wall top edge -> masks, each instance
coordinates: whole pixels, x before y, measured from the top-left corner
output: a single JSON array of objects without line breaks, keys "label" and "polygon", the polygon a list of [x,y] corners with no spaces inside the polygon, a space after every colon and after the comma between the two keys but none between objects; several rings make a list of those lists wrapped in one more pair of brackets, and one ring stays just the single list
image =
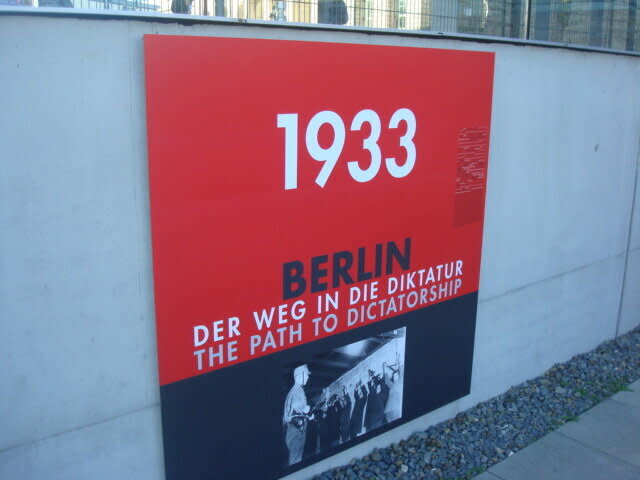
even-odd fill
[{"label": "wall top edge", "polygon": [[202,24],[235,25],[269,28],[285,28],[303,30],[343,32],[382,35],[393,35],[405,37],[413,37],[464,41],[485,44],[489,43],[514,45],[523,47],[527,46],[628,56],[639,58],[640,52],[612,49],[574,44],[481,35],[476,34],[454,33],[431,31],[417,31],[351,26],[347,27],[340,25],[296,23],[292,22],[278,22],[237,18],[198,16],[183,14],[164,14],[149,12],[121,11],[107,11],[75,8],[71,10],[67,8],[6,6],[0,5],[0,16],[29,16],[71,18],[90,20],[132,20],[159,23],[175,23],[187,26]]}]

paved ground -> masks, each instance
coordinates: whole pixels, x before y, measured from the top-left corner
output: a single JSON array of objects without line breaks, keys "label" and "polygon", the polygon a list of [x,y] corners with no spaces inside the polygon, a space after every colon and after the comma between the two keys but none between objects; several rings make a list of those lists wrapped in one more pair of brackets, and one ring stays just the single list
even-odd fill
[{"label": "paved ground", "polygon": [[474,480],[640,480],[640,379],[628,387],[633,391],[622,391],[581,415],[576,421],[568,422],[561,427],[503,461],[495,465]]}]

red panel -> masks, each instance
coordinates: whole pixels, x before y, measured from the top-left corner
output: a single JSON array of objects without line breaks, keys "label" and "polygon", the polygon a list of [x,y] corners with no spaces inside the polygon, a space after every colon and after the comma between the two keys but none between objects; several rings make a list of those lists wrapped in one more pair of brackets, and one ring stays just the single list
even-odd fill
[{"label": "red panel", "polygon": [[[155,290],[160,379],[162,385],[293,346],[362,325],[348,325],[349,309],[369,306],[370,300],[349,306],[349,288],[378,281],[378,303],[371,309],[380,311],[380,300],[394,298],[397,311],[385,312],[371,322],[478,290],[493,73],[493,53],[343,44],[245,39],[156,36],[145,36],[148,138]],[[345,129],[344,147],[338,150],[337,163],[322,188],[315,181],[324,163],[311,158],[305,140],[310,120],[321,111],[334,112]],[[454,269],[452,277],[413,288],[420,299],[421,288],[427,288],[428,301],[399,309],[400,297],[387,293],[388,277],[424,269],[423,280],[438,265],[462,262],[462,273]],[[359,183],[349,174],[348,162],[357,161],[364,170],[370,165],[370,154],[362,145],[373,127],[365,122],[360,130],[350,129],[357,113],[368,108],[380,121],[381,168],[371,180]],[[376,244],[394,243],[403,255],[407,237],[411,243],[408,270],[393,259],[393,274],[357,282],[358,248],[365,247],[365,269],[375,275]],[[303,318],[271,325],[276,347],[272,349],[265,329],[258,330],[253,312],[303,299],[307,311]],[[398,128],[388,127],[394,112],[409,108],[415,119],[415,135],[405,143],[415,145],[415,165],[407,175],[397,179],[387,170],[384,159],[393,156],[401,167],[408,154],[400,142],[412,121],[398,121]],[[297,114],[297,189],[285,189],[285,128],[278,128],[278,114]],[[283,299],[283,264],[294,260],[304,264],[307,287],[304,295]],[[353,267],[346,270],[355,283],[332,288],[332,255],[344,251],[353,253]],[[325,292],[311,292],[311,258],[328,254],[327,272]],[[194,345],[194,326],[210,326],[222,319],[218,342],[211,338],[201,346]],[[315,335],[313,318],[333,313],[338,319],[336,330]],[[339,308],[317,314],[317,296],[339,291]],[[209,347],[227,353],[237,347],[237,359],[209,365]],[[327,149],[335,140],[330,124],[319,129],[319,146]],[[239,317],[238,334],[229,338],[229,317]],[[451,288],[432,301],[429,288],[446,290]],[[251,352],[251,336],[262,343]]]}]

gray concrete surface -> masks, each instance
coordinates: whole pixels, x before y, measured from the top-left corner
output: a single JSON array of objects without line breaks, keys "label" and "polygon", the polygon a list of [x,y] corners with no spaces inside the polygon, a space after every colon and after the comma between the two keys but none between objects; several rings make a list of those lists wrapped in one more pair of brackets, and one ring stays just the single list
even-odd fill
[{"label": "gray concrete surface", "polygon": [[53,480],[81,480],[105,478],[104,471],[109,471],[112,479],[161,479],[165,476],[162,462],[158,461],[162,454],[161,432],[159,421],[159,407],[149,407],[104,421],[0,452],[0,479],[5,480],[15,479],[30,480],[42,479]]},{"label": "gray concrete surface", "polygon": [[[634,328],[638,325],[638,318],[640,310],[640,246],[631,247],[628,259],[625,282],[625,287],[622,300],[622,306],[619,330],[620,334],[626,333]],[[640,197],[640,188],[637,193]],[[640,206],[636,208],[640,211]]]},{"label": "gray concrete surface", "polygon": [[624,390],[614,395],[612,398],[617,401],[628,405],[634,407],[640,407],[640,380],[639,380],[629,386],[628,390]]},{"label": "gray concrete surface", "polygon": [[500,478],[490,472],[487,471],[473,478],[476,480],[500,480]]},{"label": "gray concrete surface", "polygon": [[612,400],[607,400],[592,409],[576,421],[567,423],[560,428],[558,432],[568,437],[573,438],[585,445],[640,467],[640,407],[635,407]]},{"label": "gray concrete surface", "polygon": [[475,479],[478,480],[522,480],[640,480],[640,380],[630,386],[631,392],[621,392],[606,400],[582,415],[576,421],[567,423],[560,428],[494,466]]},{"label": "gray concrete surface", "polygon": [[[640,127],[640,58],[542,48],[388,35],[232,25],[194,25],[146,21],[43,17],[0,14],[0,77],[7,95],[0,96],[0,227],[0,472],[2,480],[54,478],[162,480],[163,470],[154,321],[146,156],[145,101],[142,37],[148,33],[290,39],[489,51],[496,53],[491,142],[480,290],[471,395],[291,476],[302,480],[428,427],[545,371],[553,364],[589,350],[615,335],[627,251]],[[620,330],[627,331],[640,323],[640,209],[637,197]]]}]

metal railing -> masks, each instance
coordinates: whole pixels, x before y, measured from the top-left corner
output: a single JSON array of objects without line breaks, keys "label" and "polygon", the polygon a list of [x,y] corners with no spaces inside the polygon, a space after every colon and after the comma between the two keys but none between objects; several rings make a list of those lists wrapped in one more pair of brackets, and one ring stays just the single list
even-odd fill
[{"label": "metal railing", "polygon": [[314,24],[329,24],[412,31],[429,31],[455,34],[461,33],[568,44],[636,52],[640,51],[640,24],[637,12],[637,0],[0,0],[0,5],[17,5],[35,7],[57,7],[154,12],[165,14],[178,13],[196,15]]}]

